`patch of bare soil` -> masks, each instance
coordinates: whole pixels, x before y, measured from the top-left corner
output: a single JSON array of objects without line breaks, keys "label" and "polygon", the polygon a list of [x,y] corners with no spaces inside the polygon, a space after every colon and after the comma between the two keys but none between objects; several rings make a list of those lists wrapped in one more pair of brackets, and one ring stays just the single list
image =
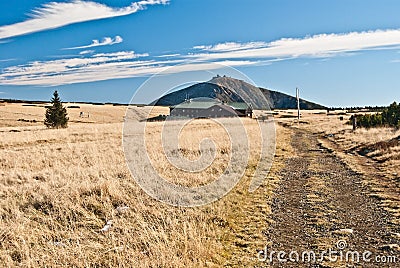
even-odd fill
[{"label": "patch of bare soil", "polygon": [[[269,243],[259,257],[266,261],[260,261],[259,267],[400,267],[399,236],[400,230],[399,225],[390,220],[389,212],[380,206],[380,201],[372,194],[369,186],[363,182],[363,175],[350,169],[343,161],[329,151],[322,148],[318,142],[318,136],[302,130],[293,128],[292,146],[296,149],[296,155],[287,159],[285,168],[280,172],[281,179],[272,202],[271,224],[265,234]],[[282,251],[287,255],[280,255],[282,262],[278,258],[278,251]],[[309,255],[311,251],[315,253],[315,259]],[[385,259],[385,263],[377,263]]]}]

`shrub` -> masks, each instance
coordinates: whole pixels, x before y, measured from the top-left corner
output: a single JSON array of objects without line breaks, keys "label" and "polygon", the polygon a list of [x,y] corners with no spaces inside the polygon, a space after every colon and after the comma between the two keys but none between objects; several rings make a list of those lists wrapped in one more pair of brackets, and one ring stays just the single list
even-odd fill
[{"label": "shrub", "polygon": [[388,127],[393,127],[400,128],[400,105],[395,102],[388,107],[384,108],[382,112],[380,113],[373,114],[357,115],[353,115],[350,120],[351,121],[353,120],[354,116],[356,116],[357,122],[357,126],[367,128],[387,126]]}]

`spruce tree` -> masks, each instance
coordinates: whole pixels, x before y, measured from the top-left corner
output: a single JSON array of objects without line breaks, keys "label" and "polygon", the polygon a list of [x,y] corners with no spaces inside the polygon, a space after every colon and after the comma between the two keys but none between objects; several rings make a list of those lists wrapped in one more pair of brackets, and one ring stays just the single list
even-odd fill
[{"label": "spruce tree", "polygon": [[53,98],[51,100],[52,106],[46,108],[45,118],[44,123],[48,128],[66,128],[69,119],[67,116],[67,111],[65,107],[63,107],[62,103],[57,91],[56,90],[53,94]]}]

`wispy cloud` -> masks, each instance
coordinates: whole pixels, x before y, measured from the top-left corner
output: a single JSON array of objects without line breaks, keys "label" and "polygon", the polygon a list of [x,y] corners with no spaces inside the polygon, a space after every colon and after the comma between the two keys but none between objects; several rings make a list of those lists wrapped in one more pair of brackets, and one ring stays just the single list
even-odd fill
[{"label": "wispy cloud", "polygon": [[241,66],[254,65],[256,62],[246,61],[222,61],[214,63],[208,62],[196,62],[188,63],[183,60],[177,60],[161,61],[147,60],[125,61],[121,60],[122,56],[114,59],[108,58],[105,60],[100,60],[94,59],[87,61],[82,61],[75,59],[71,59],[67,61],[37,62],[33,63],[28,66],[20,66],[6,70],[6,72],[0,75],[0,84],[9,85],[55,86],[59,85],[90,82],[125,78],[140,77],[152,75],[160,72],[169,73],[183,72],[203,70],[213,70],[221,67],[221,65],[226,66]]},{"label": "wispy cloud", "polygon": [[83,52],[82,50],[79,54],[81,55],[92,54],[96,51],[92,50],[85,50]]},{"label": "wispy cloud", "polygon": [[202,51],[199,53],[195,53],[190,57],[204,60],[227,59],[242,59],[246,58],[261,59],[287,58],[310,57],[329,57],[340,54],[365,50],[388,49],[396,49],[400,44],[400,29],[392,30],[380,30],[364,32],[354,32],[342,34],[326,34],[316,35],[309,37],[296,39],[292,38],[286,38],[271,42],[231,43],[224,43],[208,46],[198,46],[194,48]]},{"label": "wispy cloud", "polygon": [[148,54],[137,54],[132,51],[122,51],[114,53],[101,53],[93,55],[91,57],[60,59],[48,61],[36,61],[23,65],[14,66],[5,68],[0,76],[0,84],[23,85],[38,85],[45,86],[66,84],[97,81],[143,75],[147,75],[151,73],[160,71],[168,63],[164,62],[155,62],[151,60],[139,60],[139,58],[148,56]]},{"label": "wispy cloud", "polygon": [[168,58],[180,56],[182,54],[175,53],[177,54],[171,54],[159,55],[155,57],[162,58]]},{"label": "wispy cloud", "polygon": [[15,58],[12,58],[8,59],[0,59],[0,62],[7,62],[17,60]]},{"label": "wispy cloud", "polygon": [[63,48],[67,50],[84,49],[91,48],[95,47],[111,45],[118,44],[123,42],[123,38],[122,37],[117,35],[115,38],[108,37],[104,37],[102,41],[96,40],[96,39],[91,41],[93,42],[89,45],[80,46],[68,48]]},{"label": "wispy cloud", "polygon": [[[0,84],[21,85],[38,85],[45,86],[86,82],[151,75],[163,71],[180,72],[200,70],[211,70],[216,68],[216,63],[237,67],[241,66],[273,64],[274,62],[296,58],[315,58],[322,59],[340,55],[346,55],[350,56],[357,52],[369,50],[390,49],[396,50],[400,44],[400,29],[396,30],[381,30],[366,32],[355,32],[344,34],[325,34],[296,39],[282,39],[271,42],[227,43],[196,47],[188,54],[175,54],[151,56],[147,53],[137,54],[132,51],[123,51],[111,53],[95,53],[91,51],[76,57],[45,61],[37,61],[5,68],[0,75]],[[179,63],[178,67],[167,69]]]},{"label": "wispy cloud", "polygon": [[147,53],[137,54],[132,51],[125,52],[127,51],[122,51],[122,52],[104,53],[100,53],[93,55],[94,58],[109,57],[115,57],[119,60],[124,59],[131,59],[133,58],[146,57],[150,55]]},{"label": "wispy cloud", "polygon": [[128,15],[144,9],[145,7],[150,5],[167,4],[170,0],[144,0],[136,2],[133,2],[128,6],[120,8],[115,8],[99,3],[88,1],[78,0],[74,0],[70,2],[52,2],[45,4],[41,7],[34,10],[28,19],[22,22],[4,26],[0,26],[0,39],[8,38],[46,30],[53,29],[72,24],[82,22]]},{"label": "wispy cloud", "polygon": [[214,45],[205,45],[195,46],[194,49],[212,52],[224,52],[235,51],[251,49],[255,49],[264,47],[268,46],[268,43],[262,42],[253,42],[243,43],[231,42],[227,42],[225,43],[221,43]]}]

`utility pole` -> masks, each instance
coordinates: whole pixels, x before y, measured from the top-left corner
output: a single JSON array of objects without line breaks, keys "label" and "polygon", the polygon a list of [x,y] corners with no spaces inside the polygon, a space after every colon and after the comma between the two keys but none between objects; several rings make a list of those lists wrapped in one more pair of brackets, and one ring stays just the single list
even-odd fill
[{"label": "utility pole", "polygon": [[300,120],[301,115],[300,108],[300,93],[298,88],[296,86],[296,97],[297,101],[298,117],[299,122]]}]

